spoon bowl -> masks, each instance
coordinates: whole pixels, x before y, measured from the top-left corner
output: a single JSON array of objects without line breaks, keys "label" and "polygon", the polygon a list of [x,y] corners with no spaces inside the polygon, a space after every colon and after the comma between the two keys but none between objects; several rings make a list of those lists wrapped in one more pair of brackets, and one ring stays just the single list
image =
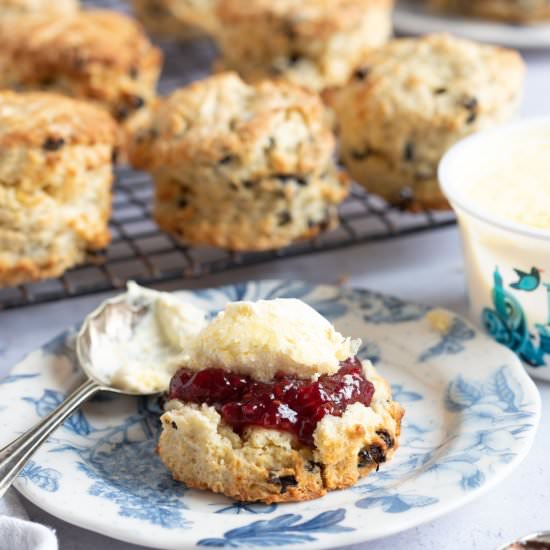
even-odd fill
[{"label": "spoon bowl", "polygon": [[102,365],[101,350],[110,347],[118,342],[130,340],[138,324],[151,311],[151,302],[144,299],[138,300],[128,300],[128,294],[124,293],[104,302],[90,314],[86,318],[77,336],[76,345],[77,356],[81,367],[88,378],[100,385],[102,391],[110,391],[118,394],[139,396],[155,394],[159,391],[141,392],[129,389],[123,389],[112,385]]}]

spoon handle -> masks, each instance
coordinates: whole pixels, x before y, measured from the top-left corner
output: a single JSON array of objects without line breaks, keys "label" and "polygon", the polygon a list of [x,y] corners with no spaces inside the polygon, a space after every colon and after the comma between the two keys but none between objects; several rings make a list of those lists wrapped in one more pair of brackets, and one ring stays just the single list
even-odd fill
[{"label": "spoon handle", "polygon": [[39,447],[55,429],[83,403],[103,387],[96,382],[89,379],[83,383],[54,410],[38,422],[35,426],[0,450],[0,497],[2,497],[23,468],[29,459]]}]

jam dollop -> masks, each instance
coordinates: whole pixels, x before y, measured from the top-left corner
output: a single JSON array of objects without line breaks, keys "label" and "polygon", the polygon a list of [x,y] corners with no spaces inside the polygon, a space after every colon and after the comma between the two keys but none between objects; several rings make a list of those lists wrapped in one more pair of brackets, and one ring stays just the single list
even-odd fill
[{"label": "jam dollop", "polygon": [[218,368],[209,368],[199,371],[194,371],[184,368],[177,371],[170,383],[168,398],[199,404],[205,403],[215,408],[226,422],[239,434],[248,426],[259,426],[293,433],[305,445],[313,446],[313,433],[319,421],[326,415],[341,416],[349,404],[360,403],[369,406],[374,393],[374,385],[365,378],[360,360],[355,356],[340,363],[340,368],[335,374],[320,376],[316,381],[306,380],[278,373],[272,382],[268,383],[256,381],[249,377],[228,372]]}]

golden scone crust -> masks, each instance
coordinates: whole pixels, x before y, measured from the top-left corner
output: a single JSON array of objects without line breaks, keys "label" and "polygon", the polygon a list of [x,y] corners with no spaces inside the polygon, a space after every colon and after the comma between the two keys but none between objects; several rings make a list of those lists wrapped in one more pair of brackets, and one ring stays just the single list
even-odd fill
[{"label": "golden scone crust", "polygon": [[132,0],[133,11],[137,18],[144,26],[148,33],[158,38],[163,38],[184,41],[193,39],[204,35],[204,32],[197,27],[184,22],[177,18],[168,4],[168,0]]},{"label": "golden scone crust", "polygon": [[348,406],[342,417],[327,416],[320,421],[314,433],[314,447],[307,447],[297,442],[289,433],[252,427],[239,436],[224,422],[214,408],[170,401],[161,419],[163,429],[158,446],[159,455],[176,480],[184,482],[188,487],[211,490],[242,501],[285,502],[306,500],[320,497],[328,491],[349,487],[393,457],[398,446],[403,408],[392,400],[388,383],[375,372],[371,365],[365,365],[369,380],[375,385],[375,393],[370,408],[358,403]]},{"label": "golden scone crust", "polygon": [[17,15],[35,13],[45,12],[62,14],[74,12],[79,8],[79,0],[0,0],[0,18],[9,15]]},{"label": "golden scone crust", "polygon": [[0,19],[0,87],[22,90],[47,90],[94,101],[108,108],[116,118],[122,119],[151,100],[154,96],[162,59],[161,51],[152,45],[137,22],[123,14],[106,10],[86,10],[65,15],[46,13],[23,17]]},{"label": "golden scone crust", "polygon": [[325,93],[325,100],[335,111],[340,133],[342,157],[352,176],[370,191],[383,197],[391,203],[413,210],[428,208],[448,208],[448,203],[440,191],[436,173],[439,160],[447,149],[458,140],[474,132],[500,123],[510,118],[516,111],[521,95],[525,69],[521,57],[514,51],[476,43],[437,33],[420,38],[397,39],[365,57],[346,86]]},{"label": "golden scone crust", "polygon": [[438,10],[449,11],[466,15],[508,22],[523,23],[533,23],[550,19],[550,0],[530,0],[526,2],[525,0],[428,0],[428,3],[434,8]]},{"label": "golden scone crust", "polygon": [[264,82],[250,87],[232,73],[224,73],[193,84],[176,92],[130,120],[129,158],[135,167],[150,171],[154,175],[156,190],[155,216],[161,227],[190,243],[215,245],[235,250],[259,250],[284,246],[294,239],[309,237],[336,222],[336,206],[347,195],[349,184],[345,176],[338,171],[333,160],[334,140],[322,101],[314,94],[287,83]]},{"label": "golden scone crust", "polygon": [[341,84],[345,82],[360,59],[369,51],[384,44],[391,34],[391,11],[394,0],[306,0],[298,3],[293,0],[219,0],[218,11],[219,27],[215,35],[222,54],[220,65],[229,70],[236,70],[245,79],[252,82],[268,78],[282,78],[315,90],[320,90],[328,86]]},{"label": "golden scone crust", "polygon": [[88,103],[53,94],[39,92],[18,94],[10,91],[0,92],[0,286],[9,286],[29,281],[58,275],[84,259],[87,250],[104,247],[109,241],[108,221],[111,205],[112,158],[118,132],[117,124],[105,111]]}]

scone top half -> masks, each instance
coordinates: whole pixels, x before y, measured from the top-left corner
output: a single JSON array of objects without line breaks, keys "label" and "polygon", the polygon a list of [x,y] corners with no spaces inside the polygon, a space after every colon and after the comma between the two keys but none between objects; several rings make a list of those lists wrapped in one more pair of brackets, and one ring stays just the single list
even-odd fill
[{"label": "scone top half", "polygon": [[398,204],[408,200],[408,205],[426,208],[449,207],[439,189],[436,176],[438,162],[446,150],[458,140],[474,132],[506,121],[516,113],[521,98],[525,67],[520,55],[512,50],[477,43],[443,34],[434,34],[418,38],[396,39],[364,57],[348,83],[339,89],[325,94],[325,99],[335,111],[340,133],[342,158],[353,177],[370,190]]},{"label": "scone top half", "polygon": [[155,87],[160,71],[162,56],[160,50],[152,45],[137,22],[122,14],[107,10],[84,10],[62,14],[47,12],[13,18],[0,18],[0,86],[28,90],[48,90],[97,102],[106,107],[117,119],[121,120],[150,101],[155,96]]},{"label": "scone top half", "polygon": [[83,260],[87,250],[105,246],[109,240],[108,221],[111,206],[112,157],[118,134],[117,125],[108,113],[93,105],[59,95],[39,92],[24,93],[0,92],[0,286],[11,285],[61,274],[66,269]]},{"label": "scone top half", "polygon": [[378,375],[369,362],[361,362],[355,355],[360,342],[342,337],[327,320],[301,301],[292,299],[232,303],[197,335],[183,366],[172,378],[159,446],[160,456],[175,478],[192,487],[209,489],[240,500],[272,502],[305,500],[318,497],[330,490],[349,486],[390,458],[397,448],[403,409],[392,400],[388,383]]},{"label": "scone top half", "polygon": [[237,250],[261,250],[285,245],[294,239],[311,236],[336,222],[336,205],[347,196],[349,182],[336,166],[334,159],[334,140],[325,108],[317,95],[287,83],[263,82],[255,86],[247,85],[234,73],[222,73],[178,90],[130,120],[129,156],[133,166],[151,171],[155,179],[156,193],[155,217],[161,226],[187,242],[220,246]]},{"label": "scone top half", "polygon": [[359,58],[368,51],[385,43],[391,34],[391,12],[394,0],[309,0],[298,2],[291,0],[219,0],[217,11],[219,25],[215,34],[222,54],[221,64],[228,69],[236,70],[247,80],[254,81],[266,78],[283,78],[315,90],[345,82]]}]

